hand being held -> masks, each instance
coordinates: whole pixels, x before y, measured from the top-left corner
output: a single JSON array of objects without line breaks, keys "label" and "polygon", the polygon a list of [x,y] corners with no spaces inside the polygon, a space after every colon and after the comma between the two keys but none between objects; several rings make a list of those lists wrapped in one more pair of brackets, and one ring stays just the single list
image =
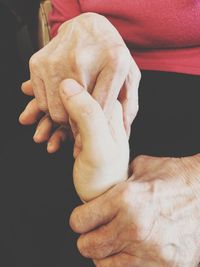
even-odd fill
[{"label": "hand being held", "polygon": [[[66,125],[68,118],[67,112],[64,108],[59,96],[59,85],[63,80],[68,78],[76,80],[80,84],[97,100],[104,110],[107,117],[111,114],[114,104],[118,98],[121,103],[123,110],[123,118],[126,131],[129,136],[130,130],[130,126],[137,113],[138,107],[138,87],[140,79],[140,72],[123,40],[120,35],[110,22],[104,17],[100,15],[92,13],[85,13],[64,23],[61,27],[56,37],[52,39],[49,44],[32,56],[30,63],[30,67],[31,81],[23,85],[26,92],[31,86],[37,103],[39,110],[49,114],[51,119],[56,123]],[[24,123],[26,125],[26,118],[24,114]]]},{"label": "hand being held", "polygon": [[76,146],[74,153],[75,160],[73,172],[73,178],[75,187],[78,194],[83,201],[88,201],[100,195],[118,183],[127,179],[129,158],[129,148],[128,139],[124,127],[122,109],[121,104],[117,101],[113,104],[113,108],[109,122],[100,105],[90,95],[87,91],[74,80],[66,80],[60,84],[60,96],[64,107],[68,114],[70,119],[77,128],[79,133],[76,138],[75,142]]}]

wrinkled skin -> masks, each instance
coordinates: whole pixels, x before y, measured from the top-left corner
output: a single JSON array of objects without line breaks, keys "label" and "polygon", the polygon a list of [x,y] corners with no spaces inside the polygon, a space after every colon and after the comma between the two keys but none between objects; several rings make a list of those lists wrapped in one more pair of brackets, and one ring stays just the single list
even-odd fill
[{"label": "wrinkled skin", "polygon": [[127,181],[119,184],[101,196],[90,202],[76,208],[71,215],[70,222],[72,229],[81,235],[78,241],[78,248],[83,256],[93,259],[96,267],[189,267],[196,267],[200,259],[200,193],[200,162],[199,155],[195,156],[178,159],[172,158],[160,158],[144,156],[140,156],[134,160],[131,166],[133,174]]},{"label": "wrinkled skin", "polygon": [[[128,136],[130,133],[130,126],[138,111],[138,88],[141,75],[139,70],[123,40],[118,32],[110,22],[103,16],[93,13],[85,13],[67,22],[63,23],[56,37],[51,40],[49,44],[33,55],[30,60],[30,72],[31,80],[22,85],[24,91],[35,96],[36,100],[35,99],[30,102],[21,122],[24,124],[30,124],[36,122],[41,111],[50,114],[46,120],[42,118],[42,124],[45,124],[46,131],[44,135],[36,135],[34,139],[38,142],[47,141],[51,135],[48,130],[53,122],[65,125],[68,120],[68,116],[59,97],[59,85],[65,79],[74,79],[84,87],[99,103],[102,106],[107,117],[111,115],[112,107],[118,97],[123,109],[124,125]],[[34,110],[34,119],[31,121],[26,118],[33,114]]]}]

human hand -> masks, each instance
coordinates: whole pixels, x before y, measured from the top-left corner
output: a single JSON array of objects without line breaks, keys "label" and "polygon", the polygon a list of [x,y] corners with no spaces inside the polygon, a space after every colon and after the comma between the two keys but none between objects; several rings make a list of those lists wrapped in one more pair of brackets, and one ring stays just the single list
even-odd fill
[{"label": "human hand", "polygon": [[196,156],[183,158],[157,158],[145,156],[141,156],[135,159],[132,164],[133,176],[128,180],[116,186],[101,196],[88,203],[76,208],[71,215],[70,222],[72,229],[76,232],[81,234],[77,244],[80,252],[84,256],[93,259],[96,267],[173,267],[196,267],[200,259],[200,187],[199,183],[200,175],[200,166],[199,155]]},{"label": "human hand", "polygon": [[79,132],[75,139],[76,148],[74,152],[75,161],[73,171],[73,178],[75,187],[78,194],[83,201],[88,201],[98,196],[118,183],[127,179],[128,174],[129,152],[129,148],[128,139],[124,128],[121,104],[117,100],[114,105],[110,120],[108,121],[100,105],[91,97],[89,93],[74,80],[67,80],[62,82],[60,88],[60,96],[64,107],[69,115],[70,120],[75,124]]},{"label": "human hand", "polygon": [[[19,118],[19,122],[23,125],[30,125],[36,123],[38,123],[35,133],[33,137],[33,138],[36,143],[40,143],[47,142],[47,151],[50,153],[54,153],[59,149],[61,145],[67,138],[67,136],[70,140],[72,137],[72,133],[70,129],[67,125],[63,125],[61,126],[53,122],[49,114],[45,114],[41,111],[35,98],[33,98],[28,104],[25,109],[21,114]],[[23,84],[22,89],[23,93],[27,95],[28,96],[34,96],[34,94],[33,90],[29,81]]]},{"label": "human hand", "polygon": [[56,37],[52,39],[49,44],[32,56],[30,63],[31,84],[40,110],[48,112],[53,121],[60,124],[66,124],[67,120],[67,114],[60,99],[58,89],[60,84],[63,80],[68,78],[73,79],[80,83],[101,105],[107,115],[111,114],[114,104],[118,98],[122,105],[124,117],[124,124],[128,135],[130,131],[130,126],[138,110],[138,87],[140,79],[140,72],[132,58],[129,51],[120,35],[117,31],[107,19],[100,15],[92,13],[85,13],[65,23],[61,27]]}]

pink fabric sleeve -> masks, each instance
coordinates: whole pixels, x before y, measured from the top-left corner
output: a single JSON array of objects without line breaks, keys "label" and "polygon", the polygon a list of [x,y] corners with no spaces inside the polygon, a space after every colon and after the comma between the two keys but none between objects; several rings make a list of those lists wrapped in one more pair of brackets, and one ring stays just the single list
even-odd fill
[{"label": "pink fabric sleeve", "polygon": [[52,11],[49,16],[49,21],[51,29],[51,37],[54,37],[57,33],[58,29],[62,23],[75,17],[81,14],[81,10],[80,5],[78,0],[51,0],[52,4]]}]

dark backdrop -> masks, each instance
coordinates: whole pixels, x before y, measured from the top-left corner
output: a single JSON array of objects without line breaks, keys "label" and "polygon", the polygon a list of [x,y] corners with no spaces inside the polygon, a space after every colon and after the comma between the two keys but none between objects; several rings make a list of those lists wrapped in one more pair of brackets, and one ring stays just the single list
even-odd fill
[{"label": "dark backdrop", "polygon": [[[72,233],[68,225],[69,216],[73,208],[80,202],[76,196],[72,182],[71,168],[72,164],[71,151],[72,149],[71,144],[66,144],[59,152],[54,155],[47,154],[45,145],[37,145],[31,140],[34,132],[34,127],[23,127],[18,122],[18,117],[28,100],[20,91],[21,82],[28,79],[28,71],[17,42],[19,32],[22,25],[26,24],[32,37],[37,27],[37,21],[35,16],[37,9],[37,2],[27,1],[10,1],[10,7],[14,3],[12,11],[0,1],[0,120],[1,124],[0,133],[0,247],[0,266],[7,267],[44,267],[89,266],[91,265],[78,254],[76,247],[76,235]],[[31,51],[24,51],[26,56]],[[34,41],[31,48],[35,49]]]}]

